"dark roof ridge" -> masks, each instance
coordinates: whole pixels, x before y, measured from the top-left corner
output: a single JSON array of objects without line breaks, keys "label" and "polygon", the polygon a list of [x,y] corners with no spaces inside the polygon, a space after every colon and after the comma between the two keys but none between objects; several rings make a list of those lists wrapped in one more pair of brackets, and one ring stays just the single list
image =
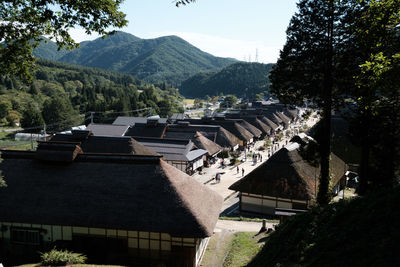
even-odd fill
[{"label": "dark roof ridge", "polygon": [[[103,161],[107,162],[124,161],[134,162],[138,159],[142,164],[144,160],[145,161],[153,162],[158,161],[163,157],[160,155],[142,155],[119,153],[87,153],[83,153],[78,155],[74,161]],[[36,156],[37,151],[32,151],[10,150],[0,150],[1,154],[1,157],[6,158],[35,159],[35,154]]]}]

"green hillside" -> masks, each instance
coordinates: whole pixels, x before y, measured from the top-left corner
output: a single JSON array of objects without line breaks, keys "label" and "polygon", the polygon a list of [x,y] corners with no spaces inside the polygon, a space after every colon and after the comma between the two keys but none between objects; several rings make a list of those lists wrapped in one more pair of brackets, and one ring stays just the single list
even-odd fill
[{"label": "green hillside", "polygon": [[206,95],[217,95],[222,92],[224,95],[231,94],[235,95],[239,97],[253,98],[256,94],[263,93],[267,96],[269,93],[270,82],[268,76],[273,64],[249,63],[243,62],[239,62],[226,67],[219,71],[215,72],[205,72],[197,74],[186,80],[180,85],[180,93],[187,97],[203,97]]},{"label": "green hillside", "polygon": [[47,38],[43,37],[42,36],[42,40],[40,44],[34,51],[34,55],[39,58],[50,60],[57,60],[68,52],[68,51],[64,49],[58,50],[58,47],[55,42],[52,41]]},{"label": "green hillside", "polygon": [[[235,62],[235,60],[215,57],[210,54],[204,52],[178,37],[174,36],[168,36],[151,39],[141,39],[130,34],[122,32],[118,32],[105,38],[99,38],[93,41],[87,41],[82,43],[80,48],[69,51],[63,55],[59,55],[56,60],[64,62],[93,67],[102,68],[108,70],[130,74],[145,81],[154,83],[164,81],[171,84],[178,85],[185,79],[201,71],[217,70]],[[48,59],[55,59],[54,57],[49,58],[43,53],[34,52],[37,57]]]},{"label": "green hillside", "polygon": [[332,204],[324,208],[315,208],[310,212],[295,216],[284,223],[268,238],[262,250],[248,266],[359,266],[400,266],[400,255],[397,251],[397,245],[400,241],[400,211],[397,206],[400,201],[400,188],[398,187],[390,191],[383,191],[361,198],[357,198],[349,201]]},{"label": "green hillside", "polygon": [[182,112],[182,99],[177,90],[163,83],[157,85],[144,83],[130,75],[92,68],[45,60],[39,60],[32,84],[27,84],[15,77],[5,76],[0,76],[0,125],[6,125],[20,119],[23,127],[32,127],[41,126],[44,122],[49,125],[48,129],[61,130],[75,124],[83,124],[84,114],[88,117],[88,111],[98,111],[95,117],[95,122],[112,122],[115,117],[121,115],[139,115],[128,111],[147,108],[144,115],[157,114],[164,116],[177,112]]}]

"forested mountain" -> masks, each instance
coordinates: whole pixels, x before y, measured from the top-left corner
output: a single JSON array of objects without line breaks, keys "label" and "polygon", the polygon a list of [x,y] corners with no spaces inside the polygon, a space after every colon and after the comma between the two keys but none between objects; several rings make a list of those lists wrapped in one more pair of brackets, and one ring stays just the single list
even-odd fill
[{"label": "forested mountain", "polygon": [[88,111],[96,111],[95,122],[111,122],[117,115],[138,115],[128,111],[152,107],[146,110],[146,114],[141,113],[141,115],[159,114],[165,116],[174,112],[182,112],[181,102],[182,98],[179,94],[177,89],[171,87],[164,83],[157,85],[144,83],[130,75],[92,68],[45,60],[40,60],[32,82],[28,84],[14,77],[6,76],[0,76],[0,124],[11,123],[16,120],[21,120],[24,127],[32,127],[41,126],[45,122],[50,130],[61,130],[72,125],[84,122],[84,114],[88,115]]},{"label": "forested mountain", "polygon": [[[182,39],[176,36],[168,36],[151,39],[141,39],[128,33],[118,32],[105,38],[99,38],[93,41],[85,41],[80,44],[80,48],[65,52],[63,50],[56,58],[52,57],[55,51],[49,41],[44,48],[40,46],[35,52],[35,55],[40,58],[49,59],[81,65],[102,68],[108,70],[130,74],[145,81],[154,83],[164,81],[177,86],[182,81],[195,74],[202,71],[216,70],[236,62],[232,59],[216,57],[204,52]],[[43,49],[48,49],[49,53],[43,53]]]},{"label": "forested mountain", "polygon": [[227,94],[232,94],[241,97],[252,98],[257,94],[262,93],[266,96],[268,96],[270,83],[269,78],[269,73],[274,64],[249,63],[243,62],[239,62],[226,67],[219,71],[213,72],[205,72],[197,74],[182,82],[180,89],[181,94],[187,97],[203,97],[206,95],[212,96],[220,93]]}]

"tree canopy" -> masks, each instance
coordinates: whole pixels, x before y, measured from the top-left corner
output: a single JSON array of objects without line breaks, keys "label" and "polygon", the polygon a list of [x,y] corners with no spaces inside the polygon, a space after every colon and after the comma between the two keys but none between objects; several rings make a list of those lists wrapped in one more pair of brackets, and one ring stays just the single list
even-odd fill
[{"label": "tree canopy", "polygon": [[81,1],[59,0],[49,0],[41,1],[29,0],[25,1],[5,0],[0,2],[0,40],[4,40],[0,48],[0,60],[2,63],[0,67],[0,73],[16,75],[22,78],[30,80],[31,74],[30,70],[34,65],[35,59],[32,53],[33,49],[38,46],[42,36],[49,36],[49,38],[55,40],[59,48],[65,47],[68,49],[74,48],[78,46],[69,33],[68,30],[75,27],[82,27],[89,34],[96,32],[103,35],[113,33],[106,30],[110,27],[115,27],[120,28],[126,25],[125,14],[118,10],[123,0],[93,0]]}]

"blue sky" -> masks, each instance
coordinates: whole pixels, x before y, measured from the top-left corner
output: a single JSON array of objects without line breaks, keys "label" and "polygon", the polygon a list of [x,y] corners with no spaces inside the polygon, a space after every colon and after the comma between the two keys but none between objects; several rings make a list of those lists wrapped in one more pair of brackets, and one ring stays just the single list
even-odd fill
[{"label": "blue sky", "polygon": [[[276,61],[279,55],[279,51],[285,43],[286,36],[285,32],[291,17],[296,11],[296,0],[198,0],[194,3],[176,8],[172,0],[125,0],[121,8],[129,21],[129,25],[121,30],[135,35],[141,38],[153,38],[168,35],[176,35],[181,37],[202,50],[216,56],[231,57],[248,61],[256,61],[256,51],[258,51],[258,62],[268,63]],[[72,35],[78,41],[93,39],[98,36],[86,36],[79,30],[72,30]]]}]

